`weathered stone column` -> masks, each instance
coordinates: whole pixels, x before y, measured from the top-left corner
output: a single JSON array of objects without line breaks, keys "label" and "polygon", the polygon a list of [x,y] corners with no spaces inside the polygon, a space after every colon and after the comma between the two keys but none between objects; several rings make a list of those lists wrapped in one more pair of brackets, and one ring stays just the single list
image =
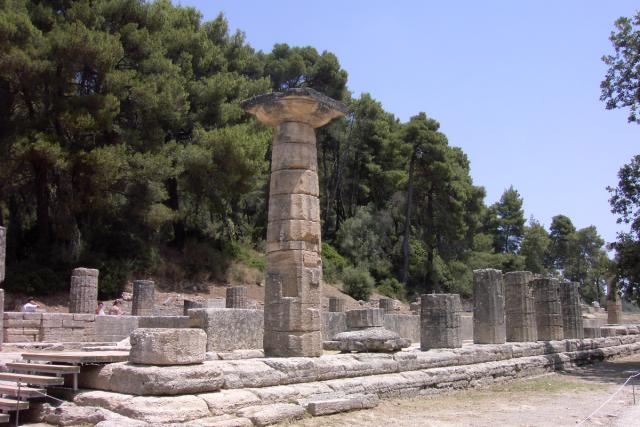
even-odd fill
[{"label": "weathered stone column", "polygon": [[0,286],[4,282],[5,276],[6,249],[6,228],[0,226]]},{"label": "weathered stone column", "polygon": [[474,270],[474,280],[473,299],[474,305],[473,316],[473,327],[474,343],[479,344],[499,344],[506,342],[505,316],[504,285],[501,271],[494,269],[483,269],[481,270]]},{"label": "weathered stone column", "polygon": [[132,315],[137,316],[154,316],[154,307],[155,285],[154,281],[150,280],[135,280],[133,283],[132,310]]},{"label": "weathered stone column", "polygon": [[86,268],[77,268],[72,271],[70,286],[69,313],[83,313],[94,314],[97,307],[98,283],[99,270]]},{"label": "weathered stone column", "polygon": [[346,113],[345,106],[307,87],[258,96],[243,102],[243,108],[257,117],[261,122],[275,128],[272,151],[267,236],[267,259],[264,313],[265,317],[264,346],[265,356],[320,356],[322,352],[321,319],[321,297],[320,218],[315,129]]},{"label": "weathered stone column", "polygon": [[575,282],[564,282],[559,286],[563,323],[563,331],[565,339],[584,339],[584,332],[582,315],[582,311],[580,303],[579,288],[579,283]]},{"label": "weathered stone column", "polygon": [[518,271],[516,272],[509,272],[503,275],[505,289],[506,335],[506,340],[512,342],[531,342],[537,340],[537,332],[535,310],[535,304],[532,290],[530,285],[533,279],[533,273],[526,271]]},{"label": "weathered stone column", "polygon": [[381,298],[379,301],[379,308],[383,309],[385,313],[392,313],[394,310],[394,300],[389,298]]},{"label": "weathered stone column", "polygon": [[345,310],[345,300],[341,298],[334,297],[330,297],[329,300],[329,304],[328,311],[331,312],[344,312]]},{"label": "weathered stone column", "polygon": [[623,324],[622,310],[622,306],[621,297],[615,292],[613,296],[609,296],[607,302],[607,324]]},{"label": "weathered stone column", "polygon": [[532,283],[535,305],[537,333],[538,333],[538,340],[546,341],[553,340],[562,340],[564,336],[563,330],[562,311],[559,293],[559,285],[557,279],[541,278],[536,278]]},{"label": "weathered stone column", "polygon": [[455,348],[463,346],[460,331],[462,306],[459,295],[455,294],[424,294],[421,298],[421,303],[420,324],[421,328],[420,343],[421,350],[427,350],[437,348]]},{"label": "weathered stone column", "polygon": [[226,293],[226,308],[244,309],[248,309],[247,288],[242,286],[233,287],[227,288]]}]

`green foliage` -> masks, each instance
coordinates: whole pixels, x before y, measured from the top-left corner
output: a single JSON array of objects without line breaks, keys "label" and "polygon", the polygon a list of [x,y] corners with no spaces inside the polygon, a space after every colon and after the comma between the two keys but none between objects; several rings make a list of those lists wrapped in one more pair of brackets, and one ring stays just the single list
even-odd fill
[{"label": "green foliage", "polygon": [[344,284],[344,291],[354,299],[368,301],[370,297],[374,287],[375,280],[367,270],[361,267],[352,267],[348,266],[342,273],[341,278]]},{"label": "green foliage", "polygon": [[573,238],[576,230],[570,218],[563,215],[557,215],[552,218],[552,221],[549,234],[550,240],[548,263],[549,265],[558,269],[563,269],[570,255]]},{"label": "green foliage", "polygon": [[387,278],[375,284],[376,291],[381,294],[389,297],[401,300],[406,300],[406,291],[404,285],[394,278]]},{"label": "green foliage", "polygon": [[525,269],[537,274],[543,274],[547,272],[546,265],[549,247],[551,243],[548,233],[542,224],[533,218],[531,218],[528,227],[526,227],[519,254],[524,257],[524,261]]},{"label": "green foliage", "polygon": [[486,227],[494,237],[494,247],[497,252],[515,254],[519,250],[521,241],[524,234],[524,227],[525,223],[524,212],[522,208],[523,202],[522,198],[516,189],[512,186],[504,191],[499,201],[490,206],[487,212]]},{"label": "green foliage", "polygon": [[232,258],[243,263],[247,266],[258,270],[264,273],[266,266],[266,259],[264,255],[245,244],[242,244],[236,241],[230,241],[225,248],[225,252]]},{"label": "green foliage", "polygon": [[43,267],[41,263],[37,263],[33,261],[24,261],[15,266],[8,273],[3,284],[3,288],[7,291],[32,295],[44,295],[52,293],[57,289],[63,289],[69,285],[65,285],[64,274],[47,267]]},{"label": "green foliage", "polygon": [[323,280],[328,283],[336,283],[338,280],[343,270],[347,267],[348,263],[344,257],[338,253],[334,247],[324,241],[322,244],[322,252]]},{"label": "green foliage", "polygon": [[601,100],[606,102],[606,109],[629,108],[628,122],[640,123],[640,119],[637,114],[640,102],[640,10],[632,18],[620,17],[615,22],[615,31],[611,33],[610,39],[615,51],[615,55],[606,55],[602,57],[603,62],[609,67],[604,79],[601,83]]}]

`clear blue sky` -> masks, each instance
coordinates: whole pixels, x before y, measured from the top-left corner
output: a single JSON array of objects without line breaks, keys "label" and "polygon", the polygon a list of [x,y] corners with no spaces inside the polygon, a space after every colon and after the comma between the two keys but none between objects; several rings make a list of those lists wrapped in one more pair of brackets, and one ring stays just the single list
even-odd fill
[{"label": "clear blue sky", "polygon": [[609,209],[606,185],[616,186],[618,168],[639,152],[640,126],[626,123],[626,111],[607,111],[599,98],[599,85],[607,69],[599,58],[613,50],[608,38],[616,18],[633,14],[640,6],[636,1],[459,1],[439,2],[419,1],[329,0],[312,2],[284,0],[256,1],[209,1],[181,0],[179,4],[196,6],[208,21],[221,12],[225,14],[233,31],[240,29],[254,48],[268,52],[276,42],[295,46],[310,46],[335,53],[349,75],[348,86],[355,96],[367,91],[404,122],[421,110],[438,120],[451,145],[462,147],[469,157],[474,182],[487,190],[487,205],[496,201],[507,187],[513,185],[523,197],[526,217],[533,215],[548,227],[554,214],[566,214],[578,228],[594,224],[606,241],[612,241],[620,228]]}]

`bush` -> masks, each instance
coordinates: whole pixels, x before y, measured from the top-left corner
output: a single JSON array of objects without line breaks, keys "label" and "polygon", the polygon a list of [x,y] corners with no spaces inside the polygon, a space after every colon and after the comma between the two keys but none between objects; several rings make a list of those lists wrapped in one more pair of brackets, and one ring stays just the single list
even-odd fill
[{"label": "bush", "polygon": [[68,289],[68,281],[64,280],[65,274],[61,271],[55,271],[50,268],[42,266],[34,261],[24,261],[15,265],[7,271],[6,280],[3,286],[6,291],[17,292],[34,295],[42,295],[49,294],[62,289]]},{"label": "bush", "polygon": [[379,293],[391,298],[402,300],[406,300],[406,296],[405,287],[397,279],[393,278],[384,279],[377,284],[376,285],[376,289]]},{"label": "bush", "polygon": [[369,300],[374,286],[374,280],[368,271],[362,268],[346,267],[341,276],[344,286],[345,292],[356,300]]},{"label": "bush", "polygon": [[328,283],[335,283],[338,279],[343,270],[347,267],[348,263],[344,257],[338,253],[336,249],[327,243],[323,242],[322,245],[322,255],[323,277],[324,281]]}]

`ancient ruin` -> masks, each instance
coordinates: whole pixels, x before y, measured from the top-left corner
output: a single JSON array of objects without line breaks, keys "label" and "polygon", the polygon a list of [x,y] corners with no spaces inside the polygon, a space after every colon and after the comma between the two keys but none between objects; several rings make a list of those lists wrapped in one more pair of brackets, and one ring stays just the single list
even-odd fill
[{"label": "ancient ruin", "polygon": [[98,289],[98,282],[99,272],[97,269],[83,268],[77,268],[73,270],[71,278],[69,302],[69,313],[83,313],[94,314],[97,305]]},{"label": "ancient ruin", "polygon": [[549,340],[559,340],[564,339],[562,309],[559,291],[559,284],[557,279],[543,278],[535,278],[532,283],[535,304],[536,320],[538,340],[548,341]]},{"label": "ancient ruin", "polygon": [[249,304],[247,296],[247,288],[243,286],[235,286],[226,289],[226,308],[246,309],[249,308]]},{"label": "ancient ruin", "polygon": [[504,284],[501,271],[493,269],[484,269],[482,270],[474,270],[474,275],[473,280],[474,308],[473,312],[474,328],[473,342],[477,344],[498,344],[506,342],[505,315]]},{"label": "ancient ruin", "polygon": [[322,341],[320,319],[321,298],[320,287],[322,272],[320,253],[320,221],[319,194],[315,129],[346,113],[345,106],[309,88],[303,88],[262,95],[243,102],[243,107],[260,121],[275,129],[272,151],[267,234],[267,265],[266,272],[264,350],[266,356],[320,356],[322,352]]},{"label": "ancient ruin", "polygon": [[562,310],[563,328],[564,338],[569,338],[580,339],[584,338],[584,331],[581,306],[580,302],[579,283],[575,282],[565,282],[560,284],[559,291]]},{"label": "ancient ruin", "polygon": [[421,329],[420,346],[421,350],[426,350],[440,348],[457,348],[462,346],[461,325],[461,318],[462,306],[459,295],[455,294],[426,294],[421,296],[421,310],[420,321]]},{"label": "ancient ruin", "polygon": [[505,273],[503,277],[505,289],[505,308],[506,340],[510,342],[525,342],[537,340],[537,331],[535,309],[535,304],[531,284],[533,277],[533,273],[526,271],[513,272]]},{"label": "ancient ruin", "polygon": [[329,298],[329,302],[328,311],[331,312],[344,312],[345,310],[345,301],[343,298],[331,297]]},{"label": "ancient ruin", "polygon": [[622,318],[622,304],[621,297],[614,290],[613,294],[608,296],[607,301],[607,313],[608,317],[607,324],[619,324],[623,323]]},{"label": "ancient ruin", "polygon": [[152,316],[154,312],[155,284],[152,280],[135,280],[133,283],[132,313],[133,316]]}]

